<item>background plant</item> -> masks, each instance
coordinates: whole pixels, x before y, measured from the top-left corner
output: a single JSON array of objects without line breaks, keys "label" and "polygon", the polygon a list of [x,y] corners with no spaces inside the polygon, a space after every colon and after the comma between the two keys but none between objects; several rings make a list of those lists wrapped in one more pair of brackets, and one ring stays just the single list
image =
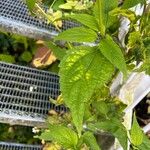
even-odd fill
[{"label": "background plant", "polygon": [[21,62],[19,63],[26,64],[30,62],[31,62],[33,56],[36,50],[35,41],[19,35],[12,34],[1,32],[0,35],[0,60],[3,61],[11,63]]}]

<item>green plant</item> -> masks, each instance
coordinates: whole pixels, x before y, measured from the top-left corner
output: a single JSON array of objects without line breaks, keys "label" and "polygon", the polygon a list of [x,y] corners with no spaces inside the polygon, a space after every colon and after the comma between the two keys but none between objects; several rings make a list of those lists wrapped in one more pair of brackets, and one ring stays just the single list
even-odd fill
[{"label": "green plant", "polygon": [[33,137],[32,128],[30,127],[16,126],[18,125],[14,126],[11,126],[7,124],[0,124],[0,135],[1,133],[0,140],[3,141],[15,142],[22,143],[33,144],[33,143],[37,144],[41,142],[37,139],[34,139]]},{"label": "green plant", "polygon": [[25,63],[25,64],[31,61],[34,54],[33,50],[35,49],[35,41],[18,35],[6,33],[0,32],[0,61],[3,61],[11,63]]},{"label": "green plant", "polygon": [[[108,132],[117,138],[124,150],[128,150],[128,140],[130,141],[131,149],[147,150],[150,146],[150,143],[141,130],[136,120],[135,115],[134,117],[131,131],[128,131],[123,124],[123,118],[124,114],[123,111],[126,106],[116,97],[111,97],[109,90],[112,81],[116,75],[121,71],[124,75],[124,81],[127,77],[130,71],[135,71],[134,67],[141,62],[143,62],[142,67],[137,71],[145,71],[149,74],[149,47],[150,49],[149,40],[149,20],[150,14],[149,7],[145,0],[135,0],[133,1],[125,0],[122,6],[118,6],[118,0],[111,1],[101,0],[97,0],[89,9],[89,11],[83,10],[77,10],[73,4],[69,7],[68,3],[75,2],[70,0],[62,6],[68,6],[71,10],[67,15],[61,11],[61,15],[53,20],[44,12],[39,8],[42,15],[55,25],[60,30],[55,21],[61,20],[62,16],[80,22],[83,26],[72,28],[60,33],[54,40],[56,41],[61,40],[67,42],[65,51],[63,51],[53,43],[50,44],[46,43],[54,52],[60,61],[60,69],[59,73],[60,77],[60,83],[62,95],[58,99],[56,104],[62,104],[62,103],[68,107],[70,111],[66,114],[62,114],[52,113],[48,120],[48,129],[44,130],[38,138],[58,143],[62,148],[74,150],[80,149],[85,150],[89,149],[96,150],[100,149],[95,139],[94,134],[100,131]],[[125,37],[125,46],[122,45],[122,41],[118,40],[118,32],[119,22],[121,17],[125,17],[129,19],[130,23],[129,31]],[[130,8],[138,4],[141,3],[144,7],[144,13],[140,16],[135,14]],[[92,46],[78,45],[73,43],[96,42],[96,46]],[[84,1],[77,1],[84,5]],[[36,6],[39,5],[32,1]],[[136,65],[132,63],[136,61]]]}]

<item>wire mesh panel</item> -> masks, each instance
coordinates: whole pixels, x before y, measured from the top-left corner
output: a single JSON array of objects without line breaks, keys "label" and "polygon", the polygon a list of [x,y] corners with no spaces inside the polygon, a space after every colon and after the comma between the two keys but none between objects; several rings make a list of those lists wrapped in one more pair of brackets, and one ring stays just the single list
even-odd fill
[{"label": "wire mesh panel", "polygon": [[47,115],[49,110],[51,109],[55,109],[57,111],[66,111],[65,107],[61,106],[57,107],[50,103],[49,99],[51,98],[56,99],[60,93],[59,86],[59,77],[55,74],[48,72],[31,68],[0,62],[0,122],[4,122],[12,124],[16,124],[32,126],[40,126],[44,125],[46,115]]},{"label": "wire mesh panel", "polygon": [[0,142],[0,150],[42,150],[42,146],[38,145],[40,146],[36,145],[32,145],[22,144],[10,143],[4,142]]},{"label": "wire mesh panel", "polygon": [[[15,33],[21,34],[32,38],[42,38],[48,39],[46,38],[51,38],[56,35],[57,35],[57,31],[55,27],[53,25],[47,24],[47,22],[43,20],[37,18],[30,15],[27,7],[23,2],[22,0],[0,0],[0,29],[10,32]],[[69,21],[64,21],[63,23],[62,30],[63,30],[76,26],[80,26],[77,23]]]}]

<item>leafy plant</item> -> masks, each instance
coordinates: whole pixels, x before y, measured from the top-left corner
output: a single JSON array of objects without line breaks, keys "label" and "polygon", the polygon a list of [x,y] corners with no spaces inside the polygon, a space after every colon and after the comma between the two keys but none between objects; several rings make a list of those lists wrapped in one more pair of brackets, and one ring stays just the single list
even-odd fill
[{"label": "leafy plant", "polygon": [[0,61],[2,61],[12,63],[27,63],[31,61],[34,54],[32,50],[34,49],[35,45],[35,41],[18,35],[13,34],[3,33],[1,31],[0,36]]},{"label": "leafy plant", "polygon": [[1,122],[0,127],[0,135],[1,133],[0,139],[1,141],[14,142],[22,143],[31,144],[35,143],[36,144],[40,143],[40,140],[38,139],[34,139],[33,137],[32,128],[30,127],[26,127],[15,125],[17,126],[11,126],[6,124],[2,124]]},{"label": "leafy plant", "polygon": [[[123,124],[123,118],[124,114],[123,111],[126,106],[117,98],[111,96],[108,90],[114,77],[120,72],[122,72],[125,80],[130,70],[132,69],[128,69],[135,61],[137,66],[142,60],[143,66],[139,69],[145,72],[145,66],[149,72],[148,60],[150,60],[149,56],[149,18],[150,14],[149,7],[145,0],[137,0],[133,1],[125,0],[122,6],[118,6],[118,0],[111,1],[101,0],[96,0],[89,8],[83,9],[76,9],[78,3],[85,4],[85,1],[71,1],[71,0],[58,7],[62,9],[58,16],[56,15],[57,11],[51,15],[38,8],[43,16],[56,26],[59,32],[61,28],[58,24],[58,20],[61,21],[62,17],[69,18],[80,23],[81,27],[75,27],[62,32],[54,39],[54,42],[62,40],[66,42],[65,49],[63,52],[55,44],[50,44],[46,43],[54,52],[60,60],[60,72],[59,70],[61,92],[64,105],[69,108],[69,119],[63,114],[59,115],[53,114],[50,120],[55,119],[48,126],[49,128],[40,135],[38,137],[47,141],[57,142],[62,148],[69,149],[80,149],[84,150],[93,149],[97,150],[100,149],[95,139],[93,134],[102,131],[109,132],[116,138],[117,138],[124,150],[128,149],[128,140],[130,140],[132,149],[149,147],[150,143],[144,136],[140,135],[142,133],[134,116],[132,130],[128,131]],[[123,16],[130,21],[129,31],[125,37],[125,47],[118,38],[119,29],[118,28],[118,23]],[[140,3],[144,5],[144,13],[140,16],[136,15],[135,12],[128,9]],[[89,42],[95,42],[94,46],[88,46]],[[66,16],[65,9],[70,9]],[[59,119],[60,115],[63,119]],[[90,132],[86,130],[90,128]],[[145,145],[146,142],[148,146]]]}]

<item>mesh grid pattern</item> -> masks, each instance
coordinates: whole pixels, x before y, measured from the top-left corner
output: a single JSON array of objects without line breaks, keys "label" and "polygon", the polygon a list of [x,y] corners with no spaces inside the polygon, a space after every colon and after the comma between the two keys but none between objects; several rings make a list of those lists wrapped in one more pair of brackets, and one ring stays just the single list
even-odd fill
[{"label": "mesh grid pattern", "polygon": [[46,115],[50,109],[54,109],[57,111],[66,111],[65,107],[63,106],[56,107],[52,104],[49,101],[50,96],[51,98],[56,99],[60,93],[59,86],[59,77],[55,74],[48,72],[31,68],[22,66],[14,65],[6,63],[0,62],[0,113],[4,112],[3,113],[8,115],[9,116],[11,114],[16,115],[22,117],[29,116],[35,120],[39,118],[45,119]]},{"label": "mesh grid pattern", "polygon": [[[26,5],[24,4],[22,0],[0,0],[0,17],[4,17],[5,19],[9,19],[13,22],[18,22],[28,25],[30,27],[35,27],[41,29],[43,29],[49,31],[49,33],[54,32],[58,33],[57,32],[57,30],[53,25],[47,24],[47,22],[45,21],[29,15],[29,12]],[[62,30],[65,30],[72,27],[78,26],[80,25],[74,22],[68,21],[64,21],[63,23]]]},{"label": "mesh grid pattern", "polygon": [[0,150],[42,150],[42,146],[34,145],[19,144],[12,143],[0,142]]}]

